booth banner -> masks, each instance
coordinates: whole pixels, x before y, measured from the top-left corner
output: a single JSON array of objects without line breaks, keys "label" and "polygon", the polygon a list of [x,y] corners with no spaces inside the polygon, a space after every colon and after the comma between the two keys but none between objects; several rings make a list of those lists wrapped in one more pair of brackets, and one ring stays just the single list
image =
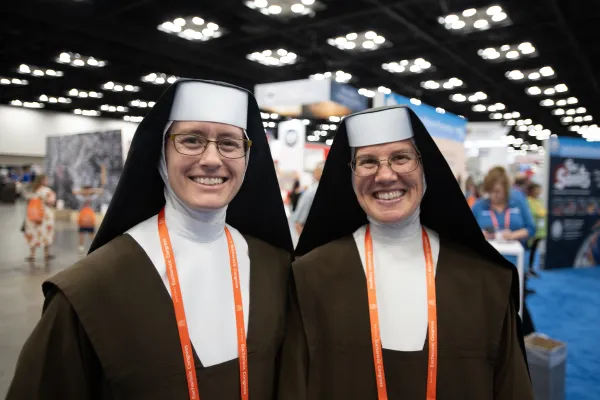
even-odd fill
[{"label": "booth banner", "polygon": [[279,143],[278,156],[278,167],[281,172],[293,172],[302,173],[304,166],[304,155],[306,131],[306,127],[301,120],[293,119],[294,120],[283,121],[278,124],[278,139]]},{"label": "booth banner", "polygon": [[442,114],[437,112],[435,108],[423,103],[419,105],[412,104],[409,98],[395,93],[385,94],[378,92],[374,99],[374,107],[394,105],[408,105],[417,115],[421,120],[441,151],[458,181],[462,181],[466,174],[466,154],[464,145],[467,129],[467,120],[449,112]]},{"label": "booth banner", "polygon": [[548,214],[548,230],[545,263],[545,268],[552,268],[573,267],[577,268],[600,265],[600,143],[588,142],[584,139],[555,137],[550,140],[548,196],[547,202]]},{"label": "booth banner", "polygon": [[47,137],[47,149],[45,169],[49,184],[57,194],[57,199],[62,200],[66,209],[79,209],[83,200],[72,192],[85,186],[104,189],[94,200],[93,205],[96,211],[100,211],[103,205],[108,205],[115,190],[123,168],[123,156],[121,130],[97,132]]}]

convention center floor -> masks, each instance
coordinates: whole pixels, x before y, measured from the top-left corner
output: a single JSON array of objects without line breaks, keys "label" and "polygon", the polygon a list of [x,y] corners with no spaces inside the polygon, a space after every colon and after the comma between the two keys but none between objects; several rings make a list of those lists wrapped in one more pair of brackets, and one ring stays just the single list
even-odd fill
[{"label": "convention center floor", "polygon": [[[600,336],[600,268],[575,270],[541,271],[540,278],[530,280],[530,287],[536,290],[535,294],[528,296],[527,301],[537,330],[553,338],[567,343],[568,348],[567,369],[567,400],[597,400],[600,392],[600,347],[598,343]],[[41,289],[43,280],[75,262],[79,259],[76,227],[67,223],[57,223],[56,241],[52,252],[57,258],[45,263],[40,250],[35,263],[25,262],[28,250],[20,229],[25,213],[24,203],[14,205],[0,205],[0,398],[4,398],[14,371],[14,367],[21,347],[40,317],[43,299]]]}]

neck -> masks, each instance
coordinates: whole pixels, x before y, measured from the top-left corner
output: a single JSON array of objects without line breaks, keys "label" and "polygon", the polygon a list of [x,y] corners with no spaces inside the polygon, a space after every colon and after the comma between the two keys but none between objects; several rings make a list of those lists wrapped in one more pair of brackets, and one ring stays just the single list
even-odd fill
[{"label": "neck", "polygon": [[492,208],[500,210],[502,210],[506,207],[506,203],[504,202],[500,202],[502,203],[491,203]]},{"label": "neck", "polygon": [[372,235],[375,240],[386,242],[393,244],[405,244],[412,243],[415,239],[419,239],[421,231],[420,212],[420,208],[417,208],[410,216],[398,222],[392,223],[382,223],[368,216],[368,218]]},{"label": "neck", "polygon": [[227,206],[216,210],[200,211],[192,209],[180,200],[170,188],[166,187],[165,192],[166,203],[165,208],[166,220],[169,230],[177,234],[195,242],[202,243],[212,242],[219,238],[224,232],[225,222]]}]

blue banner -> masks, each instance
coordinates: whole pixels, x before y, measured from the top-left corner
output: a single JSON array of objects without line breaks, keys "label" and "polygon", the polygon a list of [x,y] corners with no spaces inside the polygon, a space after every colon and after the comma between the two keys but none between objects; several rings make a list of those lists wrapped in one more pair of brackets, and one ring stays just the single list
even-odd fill
[{"label": "blue banner", "polygon": [[358,89],[346,84],[339,83],[332,80],[331,83],[331,101],[335,102],[350,109],[353,112],[358,112],[367,109],[368,105],[368,99],[358,93]]},{"label": "blue banner", "polygon": [[426,104],[415,105],[411,103],[409,98],[403,96],[395,93],[385,94],[384,105],[409,105],[421,120],[432,137],[436,137],[460,142],[464,142],[466,134],[467,120],[447,111],[443,114],[437,112],[435,108]]},{"label": "blue banner", "polygon": [[600,142],[588,142],[581,138],[566,138],[552,137],[550,141],[550,153],[548,195],[548,225],[545,268],[573,267],[577,268],[600,265]]}]

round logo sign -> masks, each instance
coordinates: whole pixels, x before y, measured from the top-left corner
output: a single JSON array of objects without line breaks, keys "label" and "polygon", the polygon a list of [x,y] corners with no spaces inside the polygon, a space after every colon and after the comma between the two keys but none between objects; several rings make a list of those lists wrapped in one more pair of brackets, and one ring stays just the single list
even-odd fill
[{"label": "round logo sign", "polygon": [[297,143],[298,139],[298,132],[295,130],[290,130],[285,133],[285,135],[284,140],[289,147],[292,147]]}]

